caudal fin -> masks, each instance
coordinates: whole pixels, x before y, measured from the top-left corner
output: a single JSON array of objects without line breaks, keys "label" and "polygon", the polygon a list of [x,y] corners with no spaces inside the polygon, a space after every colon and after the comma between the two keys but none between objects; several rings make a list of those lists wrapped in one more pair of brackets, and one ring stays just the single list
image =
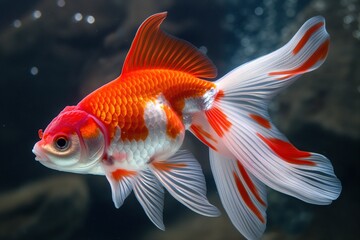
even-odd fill
[{"label": "caudal fin", "polygon": [[[223,204],[234,225],[245,235],[252,237],[260,236],[264,228],[261,227],[264,208],[261,203],[251,191],[251,187],[245,185],[245,195],[234,195],[234,191],[239,193],[238,181],[242,178],[231,176],[231,170],[223,172],[223,177],[219,171],[235,164],[224,166],[225,163],[217,163],[223,155],[224,159],[236,159],[251,177],[251,182],[261,182],[274,189],[313,204],[329,204],[338,197],[341,191],[341,184],[335,175],[331,163],[326,157],[319,154],[299,150],[290,143],[279,131],[270,120],[268,112],[268,103],[278,92],[288,86],[302,74],[317,69],[324,61],[327,55],[329,46],[329,36],[325,28],[325,22],[323,18],[318,16],[307,21],[287,44],[276,51],[236,68],[216,82],[218,93],[211,108],[204,112],[196,114],[190,130],[202,141],[212,149],[212,168],[218,188],[227,183],[227,190],[219,190]],[[235,212],[233,207],[243,206],[252,217],[245,217],[239,212]],[[257,189],[261,188],[261,184],[252,184]],[[233,204],[237,197],[241,204]],[[240,222],[243,220],[248,221],[245,225]],[[231,203],[231,207],[225,207]],[[235,173],[240,173],[237,169]]]}]

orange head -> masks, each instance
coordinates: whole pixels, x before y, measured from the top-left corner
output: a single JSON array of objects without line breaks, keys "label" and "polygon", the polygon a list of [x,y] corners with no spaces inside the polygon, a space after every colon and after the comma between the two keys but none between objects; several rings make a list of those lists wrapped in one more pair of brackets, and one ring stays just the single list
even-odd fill
[{"label": "orange head", "polygon": [[100,171],[98,163],[102,158],[107,145],[106,141],[107,137],[105,128],[101,122],[91,115],[86,112],[81,110],[76,107],[66,107],[57,117],[53,119],[44,132],[40,128],[39,133],[40,140],[36,143],[33,149],[33,153],[36,155],[36,159],[46,166],[53,169],[71,172],[82,173],[100,173]]}]

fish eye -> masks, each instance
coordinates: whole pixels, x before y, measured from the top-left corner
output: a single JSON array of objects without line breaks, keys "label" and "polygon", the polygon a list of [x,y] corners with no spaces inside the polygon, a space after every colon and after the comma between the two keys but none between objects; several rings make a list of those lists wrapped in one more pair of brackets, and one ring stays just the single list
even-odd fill
[{"label": "fish eye", "polygon": [[70,143],[67,137],[63,136],[60,136],[55,139],[54,144],[55,148],[60,151],[64,151],[68,149],[70,145]]}]

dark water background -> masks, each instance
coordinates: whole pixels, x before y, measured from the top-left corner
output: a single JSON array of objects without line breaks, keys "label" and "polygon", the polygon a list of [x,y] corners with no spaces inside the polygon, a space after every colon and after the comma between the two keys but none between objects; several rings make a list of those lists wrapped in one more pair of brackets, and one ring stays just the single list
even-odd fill
[{"label": "dark water background", "polygon": [[[167,229],[164,233],[151,224],[133,195],[128,198],[120,209],[116,210],[112,203],[110,188],[105,177],[62,173],[48,169],[36,162],[31,151],[33,145],[37,140],[37,129],[44,128],[66,105],[74,105],[88,93],[114,78],[120,73],[123,60],[139,24],[150,15],[162,11],[168,11],[168,16],[163,25],[165,30],[202,48],[215,63],[221,76],[240,64],[269,52],[285,43],[304,21],[314,15],[324,15],[331,38],[330,54],[324,65],[313,73],[305,75],[286,91],[275,99],[270,108],[275,123],[298,148],[321,153],[329,157],[343,185],[343,191],[339,199],[329,206],[313,206],[273,191],[269,191],[268,226],[263,239],[360,239],[360,187],[360,143],[360,4],[358,0],[284,0],[265,0],[261,1],[241,0],[187,1],[55,0],[0,0],[0,145],[1,149],[0,174],[0,239],[215,239],[243,239],[230,223],[224,211],[221,218],[206,218],[190,211],[167,194],[165,200],[164,221]],[[206,176],[210,201],[222,209],[209,168],[207,149],[189,134],[185,146],[193,151],[202,165]]]}]

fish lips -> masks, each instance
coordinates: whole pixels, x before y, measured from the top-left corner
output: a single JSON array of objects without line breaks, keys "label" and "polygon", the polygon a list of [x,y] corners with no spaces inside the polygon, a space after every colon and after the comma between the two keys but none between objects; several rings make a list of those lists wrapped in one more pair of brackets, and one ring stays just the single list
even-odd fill
[{"label": "fish lips", "polygon": [[46,154],[43,153],[43,151],[39,145],[39,142],[37,142],[34,146],[32,150],[32,151],[35,155],[35,160],[42,162],[50,162],[49,159]]}]

